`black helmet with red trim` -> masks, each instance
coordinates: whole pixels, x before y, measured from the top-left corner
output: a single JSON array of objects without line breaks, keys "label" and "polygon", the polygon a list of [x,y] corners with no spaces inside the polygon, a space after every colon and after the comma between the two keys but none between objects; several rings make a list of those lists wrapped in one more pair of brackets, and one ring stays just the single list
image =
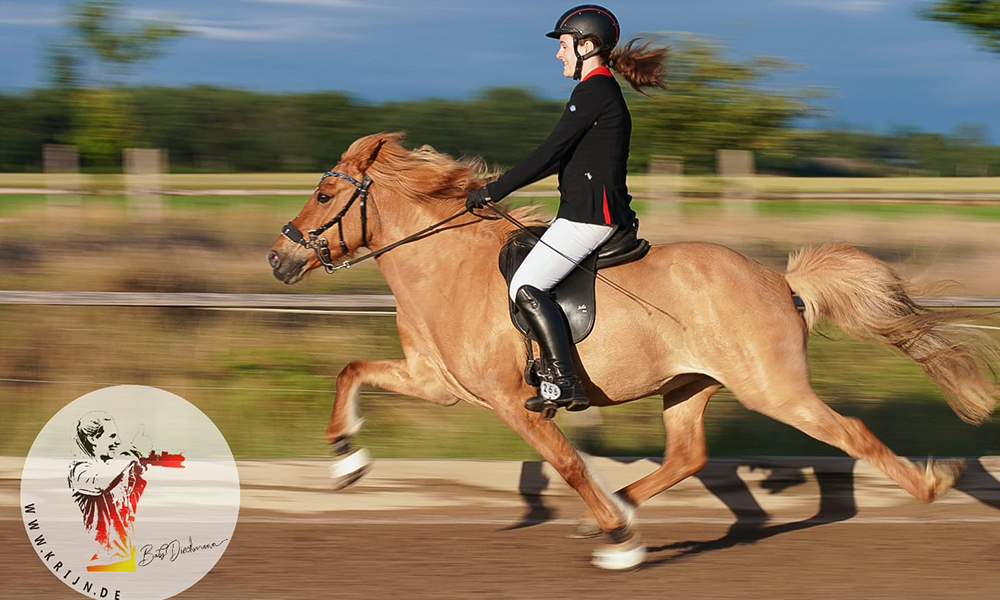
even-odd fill
[{"label": "black helmet with red trim", "polygon": [[[574,48],[577,59],[576,74],[574,79],[579,79],[583,61],[604,51],[609,51],[617,45],[620,34],[620,27],[617,19],[609,9],[596,5],[580,5],[565,12],[557,21],[554,29],[545,35],[557,39],[562,35],[567,34],[573,35],[575,41]],[[596,38],[595,49],[581,56],[575,46],[587,38]]]},{"label": "black helmet with red trim", "polygon": [[578,42],[584,38],[589,37],[597,38],[599,48],[609,50],[614,48],[618,42],[620,33],[619,22],[610,10],[597,5],[582,5],[570,9],[559,18],[553,30],[545,35],[557,39],[564,34],[571,34]]}]

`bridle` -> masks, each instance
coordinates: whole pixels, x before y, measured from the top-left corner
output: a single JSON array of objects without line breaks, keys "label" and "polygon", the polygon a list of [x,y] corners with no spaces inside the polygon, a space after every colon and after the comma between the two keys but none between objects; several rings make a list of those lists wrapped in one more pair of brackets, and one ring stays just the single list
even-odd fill
[{"label": "bridle", "polygon": [[334,171],[325,172],[317,186],[317,190],[326,178],[332,176],[344,179],[355,186],[355,192],[337,215],[319,227],[307,231],[308,239],[290,222],[283,226],[281,234],[291,241],[313,251],[325,270],[330,273],[342,268],[348,268],[357,261],[346,261],[340,265],[334,265],[331,259],[327,240],[319,236],[333,226],[337,225],[340,238],[339,242],[342,253],[346,254],[348,250],[343,231],[343,218],[356,200],[360,199],[362,238],[361,246],[367,246],[367,200],[368,190],[373,181],[365,174],[361,182],[346,174]]},{"label": "bridle", "polygon": [[393,243],[363,256],[337,264],[332,263],[327,240],[320,236],[334,225],[338,226],[342,254],[347,254],[349,250],[344,237],[342,220],[355,201],[360,199],[362,238],[361,246],[368,246],[367,223],[367,199],[369,187],[374,182],[365,174],[360,182],[346,174],[334,171],[328,171],[322,177],[317,187],[328,177],[333,176],[346,180],[355,186],[355,192],[337,215],[319,227],[307,231],[308,239],[290,222],[283,226],[281,233],[285,238],[314,252],[317,258],[327,272],[331,274],[338,270],[348,268],[361,261],[377,257],[401,245],[418,240],[435,231],[441,226],[470,212],[466,208],[430,226]]}]

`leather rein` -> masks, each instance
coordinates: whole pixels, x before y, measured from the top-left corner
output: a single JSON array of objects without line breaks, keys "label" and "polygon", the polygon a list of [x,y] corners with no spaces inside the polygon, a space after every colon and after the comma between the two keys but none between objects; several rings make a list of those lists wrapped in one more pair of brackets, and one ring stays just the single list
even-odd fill
[{"label": "leather rein", "polygon": [[290,222],[283,226],[281,232],[283,236],[292,242],[314,251],[317,258],[327,272],[331,274],[338,270],[348,268],[362,261],[376,257],[401,245],[419,240],[443,225],[471,211],[465,209],[447,218],[387,246],[363,256],[337,264],[332,263],[327,239],[319,236],[336,224],[340,238],[339,243],[342,253],[346,255],[349,251],[343,233],[343,219],[355,201],[360,199],[362,238],[362,246],[368,246],[367,223],[367,199],[369,188],[373,182],[366,173],[361,182],[346,174],[334,171],[327,171],[322,177],[317,187],[328,177],[337,177],[347,181],[355,186],[355,192],[337,215],[316,229],[308,230],[305,235]]}]

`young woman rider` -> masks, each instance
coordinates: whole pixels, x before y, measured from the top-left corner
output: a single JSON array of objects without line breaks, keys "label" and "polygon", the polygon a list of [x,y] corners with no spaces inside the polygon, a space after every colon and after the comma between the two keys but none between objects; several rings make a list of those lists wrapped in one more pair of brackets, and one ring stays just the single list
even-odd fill
[{"label": "young woman rider", "polygon": [[488,202],[497,202],[517,189],[558,171],[560,196],[558,215],[511,279],[509,295],[524,316],[540,346],[552,384],[524,403],[527,410],[541,413],[548,401],[574,412],[590,406],[572,361],[572,343],[563,312],[547,293],[619,227],[630,227],[633,219],[626,182],[631,126],[631,119],[622,92],[610,69],[614,69],[638,91],[648,87],[664,87],[666,48],[649,48],[649,42],[636,46],[637,39],[618,49],[619,22],[608,9],[594,5],[582,5],[565,12],[546,36],[560,40],[556,56],[563,64],[563,76],[579,80],[561,118],[548,138],[536,150],[496,180],[468,194],[466,205],[471,209],[481,208]]}]

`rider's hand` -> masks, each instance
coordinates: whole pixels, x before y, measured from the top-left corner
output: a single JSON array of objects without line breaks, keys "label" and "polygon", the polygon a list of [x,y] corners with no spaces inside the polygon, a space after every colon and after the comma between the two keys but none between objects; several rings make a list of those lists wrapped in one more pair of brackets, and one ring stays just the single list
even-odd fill
[{"label": "rider's hand", "polygon": [[132,441],[132,447],[137,457],[142,458],[148,458],[152,452],[153,447],[153,443],[150,437],[145,432],[145,428],[144,424],[140,424],[139,428]]},{"label": "rider's hand", "polygon": [[467,209],[470,210],[481,208],[487,203],[493,201],[485,187],[483,187],[469,192],[468,193],[465,205]]}]

